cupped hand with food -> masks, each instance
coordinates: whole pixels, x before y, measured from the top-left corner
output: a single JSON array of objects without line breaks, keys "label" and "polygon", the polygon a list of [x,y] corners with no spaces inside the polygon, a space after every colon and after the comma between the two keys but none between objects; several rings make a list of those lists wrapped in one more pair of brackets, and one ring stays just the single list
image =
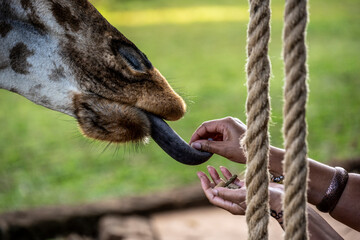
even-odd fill
[{"label": "cupped hand with food", "polygon": [[203,151],[217,154],[222,156],[232,161],[240,163],[246,163],[246,158],[240,144],[240,140],[244,134],[246,130],[246,125],[236,118],[230,117],[226,117],[226,118],[208,121],[201,124],[199,128],[194,132],[190,141],[190,145],[194,148]]},{"label": "cupped hand with food", "polygon": [[[245,215],[246,207],[246,189],[244,181],[237,178],[233,183],[233,184],[237,185],[238,189],[231,189],[223,187],[217,187],[216,185],[223,181],[214,167],[208,165],[208,170],[211,180],[207,176],[204,172],[198,172],[198,176],[201,182],[201,185],[204,192],[210,203],[216,206],[224,209],[235,215]],[[269,183],[269,194],[270,198],[269,200],[270,210],[271,216],[277,220],[282,227],[283,225],[283,216],[281,200],[283,192],[283,185],[274,183]],[[225,167],[220,167],[222,174],[225,178],[225,181],[231,178],[233,174]]]}]

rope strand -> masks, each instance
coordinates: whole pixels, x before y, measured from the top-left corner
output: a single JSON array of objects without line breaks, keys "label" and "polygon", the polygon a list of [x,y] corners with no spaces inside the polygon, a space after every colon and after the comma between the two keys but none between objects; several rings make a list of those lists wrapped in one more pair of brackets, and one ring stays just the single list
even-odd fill
[{"label": "rope strand", "polygon": [[284,211],[285,239],[298,240],[308,239],[307,224],[307,213],[306,209],[307,197],[307,179],[308,175],[307,148],[306,138],[307,134],[307,127],[305,117],[308,87],[306,82],[307,78],[307,67],[306,63],[307,53],[305,42],[307,19],[307,0],[287,0],[285,6],[283,40],[283,54],[285,66],[284,109],[283,108],[284,120],[283,128],[285,151],[284,162],[285,182]]},{"label": "rope strand", "polygon": [[247,110],[247,131],[242,143],[246,149],[247,159],[246,181],[247,193],[247,202],[246,219],[248,226],[248,239],[252,240],[259,239],[268,239],[268,226],[269,218],[268,195],[268,187],[269,181],[268,170],[269,143],[268,124],[270,116],[269,84],[270,74],[270,61],[268,57],[268,45],[270,37],[270,13],[269,0],[250,0],[250,19],[248,27],[248,43],[247,51],[248,55],[247,70],[247,81],[248,93],[246,106]]}]

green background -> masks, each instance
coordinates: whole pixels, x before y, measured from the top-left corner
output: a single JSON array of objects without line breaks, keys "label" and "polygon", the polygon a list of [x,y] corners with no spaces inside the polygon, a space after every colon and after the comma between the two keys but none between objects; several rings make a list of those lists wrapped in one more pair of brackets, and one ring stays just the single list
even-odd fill
[{"label": "green background", "polygon": [[[86,139],[79,133],[76,121],[68,116],[40,107],[22,97],[0,89],[0,211],[28,208],[36,206],[88,202],[106,198],[142,194],[197,183],[196,171],[205,171],[208,164],[215,166],[225,165],[235,172],[243,171],[244,166],[232,163],[216,156],[202,166],[184,166],[171,159],[152,141],[146,145],[109,145]],[[248,2],[241,0],[173,0],[122,0],[100,0],[92,2],[108,20],[139,47],[168,80],[175,90],[183,96],[188,105],[188,111],[184,118],[170,124],[185,140],[189,140],[193,132],[203,121],[230,116],[238,117],[245,122],[246,81],[245,77],[247,12]],[[359,134],[360,130],[360,80],[360,28],[359,1],[316,0],[310,3],[310,21],[307,37],[309,52],[308,60],[310,73],[309,81],[310,91],[307,115],[309,130],[309,156],[321,162],[329,162],[335,159],[345,159],[360,156]],[[271,95],[272,101],[271,144],[282,147],[282,99],[283,69],[281,53],[281,42],[283,1],[272,0],[272,37],[269,54],[272,62]],[[238,19],[231,14],[229,8],[239,12]],[[213,19],[209,13],[209,9],[215,10]],[[152,16],[161,19],[154,22]],[[167,17],[157,16],[168,13]]]}]

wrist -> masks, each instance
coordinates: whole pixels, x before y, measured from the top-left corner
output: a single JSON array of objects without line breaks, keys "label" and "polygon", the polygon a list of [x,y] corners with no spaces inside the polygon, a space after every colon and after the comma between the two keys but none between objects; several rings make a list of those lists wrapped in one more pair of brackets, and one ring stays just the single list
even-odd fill
[{"label": "wrist", "polygon": [[270,211],[270,216],[273,217],[283,228],[283,211],[282,200],[284,192],[284,190],[283,185],[275,183],[270,183],[269,188],[269,193],[270,197],[269,201]]},{"label": "wrist", "polygon": [[274,175],[278,176],[283,174],[282,162],[284,157],[284,150],[276,147],[271,146],[270,148],[269,159],[269,171]]},{"label": "wrist", "polygon": [[348,179],[348,174],[346,170],[340,167],[335,167],[335,172],[328,188],[321,201],[316,205],[317,209],[323,212],[330,212],[334,209],[338,202],[346,186]]},{"label": "wrist", "polygon": [[274,218],[280,225],[283,229],[284,225],[282,224],[284,224],[284,220],[283,218],[284,216],[283,211],[282,209],[278,210],[275,210],[270,208],[270,216]]},{"label": "wrist", "polygon": [[281,204],[276,204],[278,205],[271,205],[270,208],[270,216],[274,218],[280,225],[283,229],[284,227],[284,215],[283,211],[282,206]]},{"label": "wrist", "polygon": [[310,160],[309,163],[309,179],[307,197],[308,195],[308,202],[314,205],[318,205],[321,201],[327,190],[335,173],[335,168],[326,165],[315,161]]}]

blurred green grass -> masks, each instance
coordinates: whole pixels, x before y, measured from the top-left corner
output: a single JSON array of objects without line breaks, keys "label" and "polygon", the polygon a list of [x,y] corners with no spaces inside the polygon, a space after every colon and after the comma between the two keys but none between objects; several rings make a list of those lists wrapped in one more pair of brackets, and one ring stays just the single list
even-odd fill
[{"label": "blurred green grass", "polygon": [[[236,172],[242,171],[243,167],[216,156],[202,166],[184,166],[171,159],[152,142],[145,146],[109,146],[86,139],[78,132],[76,121],[70,117],[42,108],[15,94],[0,89],[0,211],[46,205],[75,203],[93,201],[104,198],[138,194],[181,186],[197,182],[196,171],[205,171],[207,164],[217,166],[224,165]],[[193,132],[203,121],[228,116],[235,116],[245,121],[245,102],[246,98],[245,75],[246,51],[245,53],[247,16],[232,20],[230,14],[215,21],[202,21],[195,17],[189,23],[174,23],[168,17],[158,23],[131,24],[131,19],[124,21],[123,15],[136,19],[138,14],[148,11],[163,14],[170,10],[179,12],[194,9],[223,9],[235,8],[242,14],[247,7],[247,1],[229,0],[184,0],[180,1],[154,0],[150,1],[140,0],[98,0],[92,1],[105,17],[143,51],[188,103],[188,111],[184,119],[169,124],[187,141]],[[308,30],[307,41],[309,46],[310,92],[307,115],[309,130],[308,139],[311,157],[323,162],[333,159],[344,159],[360,155],[359,135],[360,131],[360,80],[360,42],[360,17],[357,12],[360,7],[360,2],[352,0],[334,1],[319,0],[310,4],[311,21]],[[273,76],[271,80],[272,113],[271,132],[273,146],[282,146],[281,128],[283,71],[281,56],[281,41],[283,1],[273,0],[272,40],[270,46]],[[173,17],[181,18],[181,14]]]}]

